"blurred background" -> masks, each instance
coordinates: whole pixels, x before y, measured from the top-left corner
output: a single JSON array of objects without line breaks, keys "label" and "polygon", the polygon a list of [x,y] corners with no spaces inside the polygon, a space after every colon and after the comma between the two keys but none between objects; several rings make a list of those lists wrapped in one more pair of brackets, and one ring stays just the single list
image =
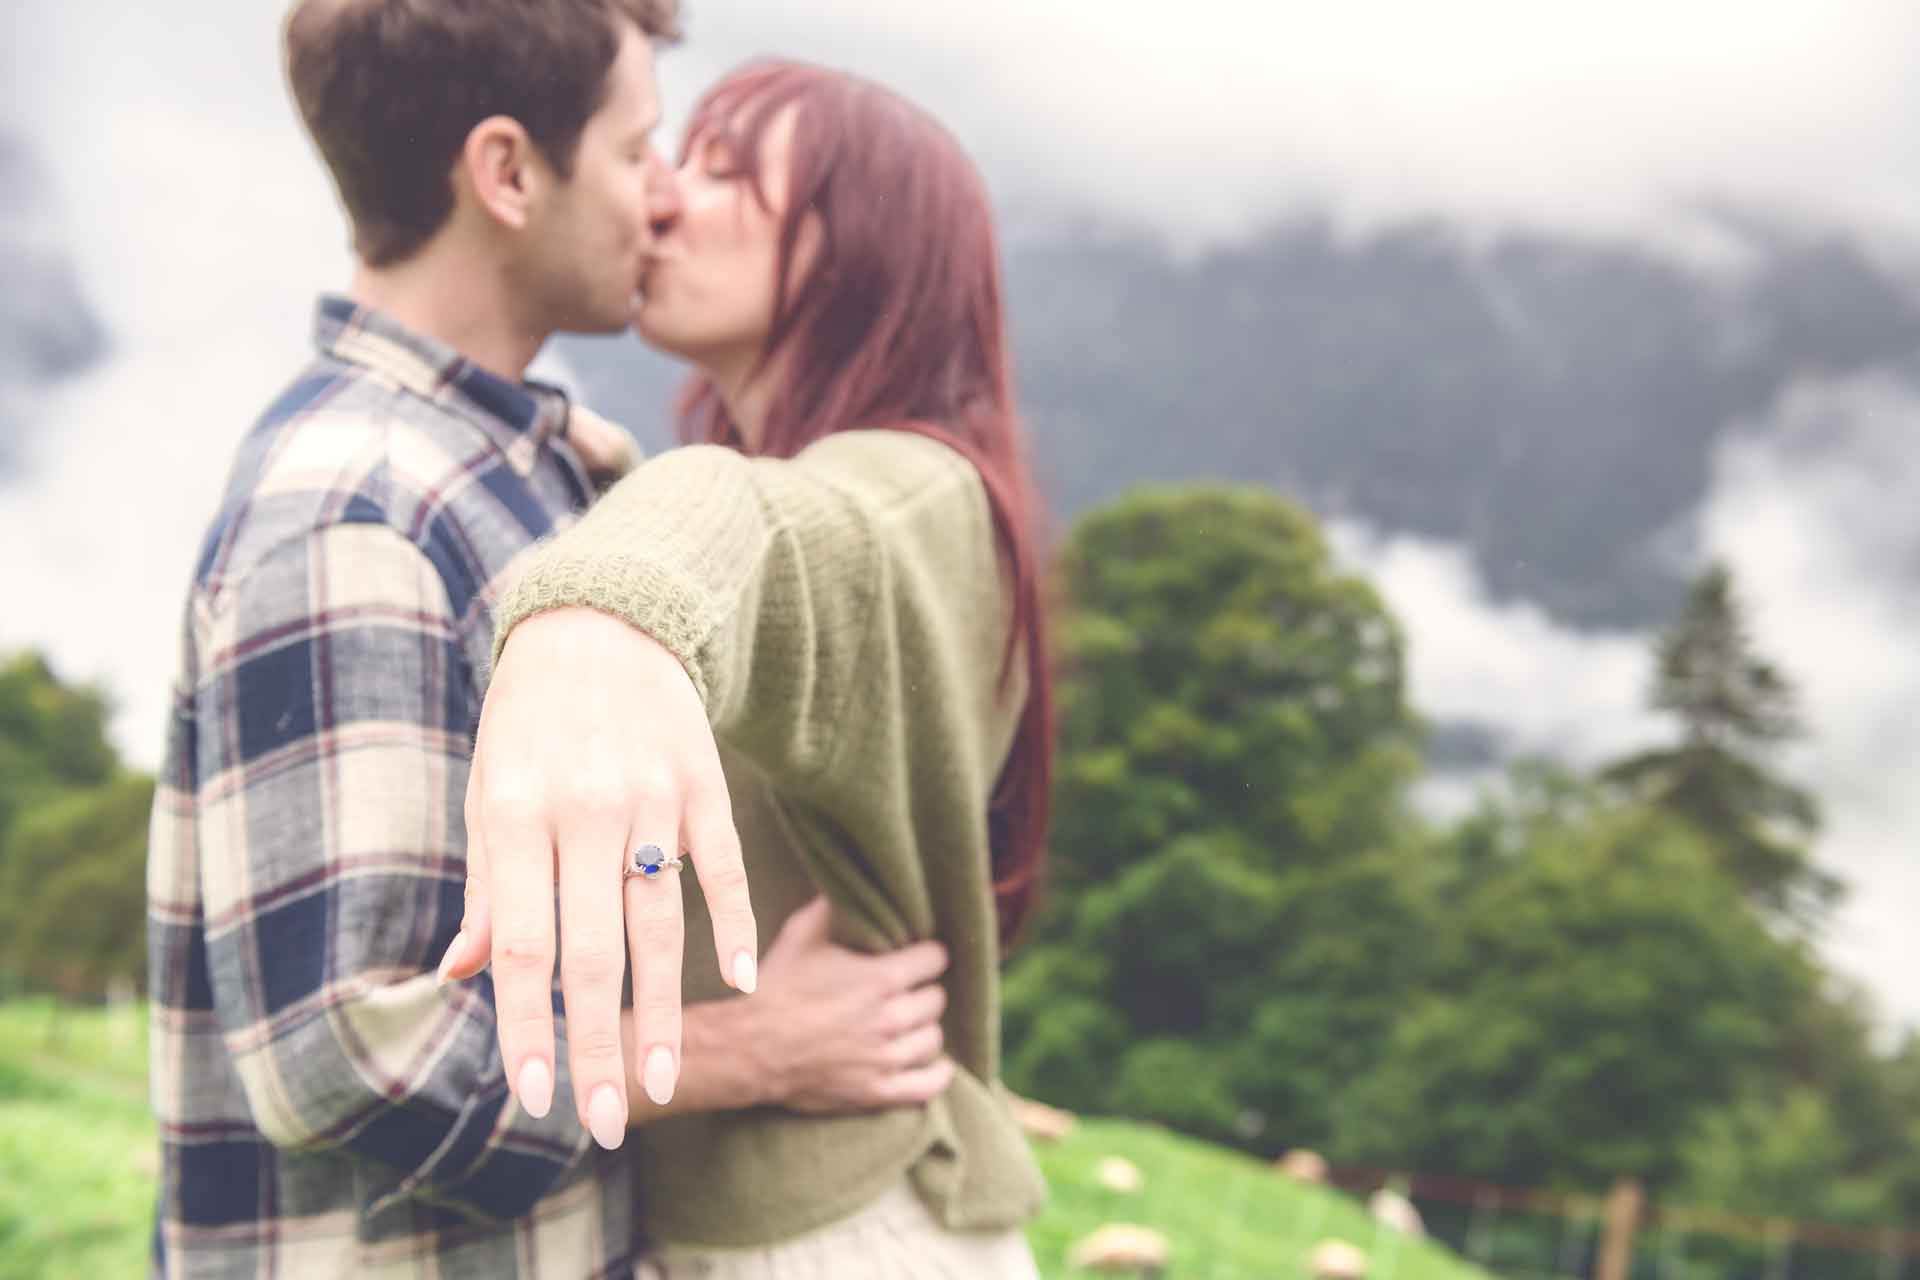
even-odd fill
[{"label": "blurred background", "polygon": [[[1160,1225],[1179,1276],[1292,1275],[1353,1198],[1270,1174],[1265,1161],[1310,1147],[1339,1187],[1410,1194],[1440,1244],[1407,1249],[1372,1218],[1348,1224],[1380,1275],[1590,1275],[1600,1263],[1602,1195],[1641,1194],[1635,1275],[1894,1279],[1920,1272],[1920,927],[1920,9],[1903,0],[1616,0],[1612,3],[983,0],[967,5],[687,0],[688,42],[662,60],[670,138],[705,84],[752,54],[804,56],[872,75],[928,106],[960,135],[987,175],[1002,217],[1020,389],[1058,536],[1065,702],[1052,905],[1008,974],[1008,1078],[1024,1095],[1099,1118],[1046,1156],[1057,1197],[1035,1240],[1054,1275],[1072,1242],[1109,1216]],[[276,4],[23,0],[0,17],[0,995],[0,1275],[137,1271],[152,1188],[138,1005],[144,820],[189,563],[240,434],[305,355],[312,295],[348,279],[345,225],[280,84]],[[537,368],[662,448],[676,370],[629,339],[557,342]],[[1088,1162],[1133,1145],[1146,1191],[1115,1190]]]}]

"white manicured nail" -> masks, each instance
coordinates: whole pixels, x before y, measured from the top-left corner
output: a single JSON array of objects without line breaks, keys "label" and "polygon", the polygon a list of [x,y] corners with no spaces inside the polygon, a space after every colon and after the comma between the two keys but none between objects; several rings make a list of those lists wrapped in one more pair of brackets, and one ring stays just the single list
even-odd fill
[{"label": "white manicured nail", "polygon": [[545,1118],[551,1107],[554,1083],[551,1071],[542,1059],[534,1058],[523,1063],[518,1082],[518,1096],[521,1107],[530,1116],[536,1119]]},{"label": "white manicured nail", "polygon": [[733,979],[736,989],[750,995],[757,989],[757,969],[753,954],[743,950],[736,954],[733,964]]},{"label": "white manicured nail", "polygon": [[458,955],[464,950],[464,932],[459,932],[450,944],[438,967],[438,984],[443,986],[450,980],[449,975]]},{"label": "white manicured nail", "polygon": [[624,1138],[627,1117],[616,1089],[611,1085],[603,1084],[594,1091],[588,1110],[588,1128],[594,1139],[602,1147],[609,1150],[618,1149]]},{"label": "white manicured nail", "polygon": [[665,1045],[654,1047],[649,1054],[645,1064],[643,1080],[646,1093],[655,1104],[664,1106],[671,1102],[675,1089],[677,1073],[673,1054]]}]

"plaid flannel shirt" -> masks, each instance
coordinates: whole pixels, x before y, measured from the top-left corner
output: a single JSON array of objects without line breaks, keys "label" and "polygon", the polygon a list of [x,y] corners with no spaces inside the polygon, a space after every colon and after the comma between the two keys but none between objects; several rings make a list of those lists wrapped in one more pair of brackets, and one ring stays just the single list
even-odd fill
[{"label": "plaid flannel shirt", "polygon": [[493,992],[486,978],[439,988],[434,970],[463,916],[465,782],[502,576],[515,557],[590,501],[591,482],[564,436],[570,407],[557,390],[502,381],[381,315],[326,297],[317,314],[318,357],[246,437],[193,580],[148,864],[152,1096],[163,1148],[153,1270],[163,1276],[541,1277],[631,1276],[639,1255],[627,1165],[592,1145],[574,1116],[562,1022],[554,1107],[536,1122],[512,1102],[497,1051]]}]

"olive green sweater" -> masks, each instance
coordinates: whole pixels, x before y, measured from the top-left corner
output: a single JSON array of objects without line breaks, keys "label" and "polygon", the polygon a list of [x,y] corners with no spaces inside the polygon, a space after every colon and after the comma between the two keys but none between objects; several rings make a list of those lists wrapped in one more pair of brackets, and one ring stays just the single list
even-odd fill
[{"label": "olive green sweater", "polygon": [[[904,431],[847,431],[824,438],[793,460],[752,459],[717,446],[679,449],[641,464],[573,528],[541,549],[501,605],[499,635],[538,610],[583,604],[626,619],[679,657],[702,695],[723,754],[764,947],[787,916],[819,889],[829,896],[840,941],[870,951],[935,937],[950,949],[945,1045],[960,1069],[950,1090],[926,1107],[830,1118],[764,1108],[660,1120],[635,1136],[643,1219],[658,1242],[729,1247],[771,1244],[852,1214],[907,1174],[938,1219],[956,1230],[1015,1227],[1038,1210],[1045,1188],[999,1084],[998,940],[989,877],[988,797],[1013,740],[1026,690],[1021,679],[1000,680],[1011,607],[983,485],[971,465],[944,445]],[[696,881],[687,876],[687,1000],[726,997]]]}]

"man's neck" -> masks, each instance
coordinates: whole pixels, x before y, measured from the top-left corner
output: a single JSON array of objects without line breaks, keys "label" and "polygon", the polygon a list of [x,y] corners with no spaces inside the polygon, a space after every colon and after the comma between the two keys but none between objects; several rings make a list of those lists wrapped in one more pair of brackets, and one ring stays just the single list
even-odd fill
[{"label": "man's neck", "polygon": [[478,366],[510,382],[520,382],[549,335],[517,314],[513,294],[499,274],[469,261],[461,261],[438,245],[431,245],[419,255],[393,267],[377,268],[360,265],[349,289],[354,302],[380,310],[413,331],[447,345]]}]

